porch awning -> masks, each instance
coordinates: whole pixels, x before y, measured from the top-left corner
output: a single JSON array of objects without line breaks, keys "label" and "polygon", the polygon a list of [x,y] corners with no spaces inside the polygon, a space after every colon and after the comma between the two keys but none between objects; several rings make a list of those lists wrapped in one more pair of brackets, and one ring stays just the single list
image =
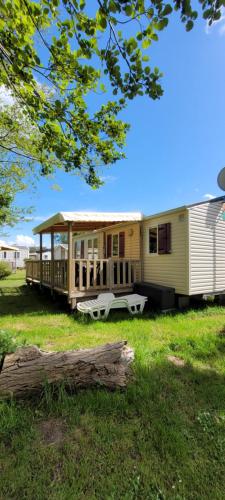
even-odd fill
[{"label": "porch awning", "polygon": [[75,232],[91,231],[97,229],[103,228],[114,224],[122,222],[136,222],[142,220],[142,214],[139,212],[59,212],[39,225],[34,228],[33,231],[34,234],[43,233],[50,233],[51,231],[58,232],[66,232],[68,229],[68,222],[72,222],[72,231]]}]

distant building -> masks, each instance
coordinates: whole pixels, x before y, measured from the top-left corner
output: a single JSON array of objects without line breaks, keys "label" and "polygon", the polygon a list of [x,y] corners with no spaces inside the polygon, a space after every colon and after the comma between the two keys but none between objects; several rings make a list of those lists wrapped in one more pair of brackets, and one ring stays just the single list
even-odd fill
[{"label": "distant building", "polygon": [[13,269],[21,268],[25,268],[25,262],[29,257],[29,250],[27,247],[18,245],[16,246],[10,246],[6,244],[1,244],[0,247],[0,261],[4,261],[9,263]]},{"label": "distant building", "polygon": [[[54,247],[54,258],[55,260],[59,260],[64,259],[64,260],[68,258],[68,245],[66,244],[59,244]],[[51,255],[50,258],[51,260]]]},{"label": "distant building", "polygon": [[[68,258],[68,245],[66,244],[59,244],[54,247],[54,258],[55,260],[59,260],[63,259],[64,260]],[[30,259],[35,260],[40,260],[40,251],[38,248],[35,252],[33,248],[31,253],[30,251],[29,257]],[[44,249],[42,253],[42,260],[51,260],[51,250],[47,249]]]}]

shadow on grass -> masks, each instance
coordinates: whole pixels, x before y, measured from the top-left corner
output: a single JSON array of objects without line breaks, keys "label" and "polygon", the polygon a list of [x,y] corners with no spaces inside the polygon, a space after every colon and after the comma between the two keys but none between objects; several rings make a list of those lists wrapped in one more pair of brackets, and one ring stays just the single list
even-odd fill
[{"label": "shadow on grass", "polygon": [[[38,288],[25,285],[16,287],[8,286],[0,287],[0,316],[7,315],[17,315],[29,313],[31,316],[33,314],[60,313],[70,312],[69,307],[66,301],[66,297],[58,295],[51,297],[49,288],[43,287],[42,291]],[[202,301],[203,302],[193,303],[193,307],[183,310],[175,310],[164,313],[157,309],[147,307],[142,315],[131,316],[126,309],[117,311],[112,309],[105,323],[115,323],[128,320],[133,321],[139,319],[143,321],[156,320],[160,317],[174,317],[183,315],[184,316],[191,312],[203,311],[210,308],[212,309],[218,306],[215,304]],[[94,321],[87,315],[82,315],[78,312],[74,312],[74,318],[79,322],[83,324],[88,324]]]},{"label": "shadow on grass", "polygon": [[[178,309],[173,310],[164,312],[159,309],[153,307],[147,306],[142,314],[138,314],[134,316],[131,315],[126,308],[117,311],[114,309],[110,310],[108,318],[106,320],[102,320],[105,324],[110,323],[115,323],[128,320],[133,321],[138,319],[145,320],[156,320],[159,318],[167,318],[165,317],[175,318],[178,316],[182,316],[184,317],[191,313],[191,312],[196,313],[200,311],[204,312],[205,311],[214,310],[218,308],[217,304],[212,302],[202,301],[203,302],[197,301],[199,302],[193,302],[190,307],[182,310]],[[94,322],[88,314],[82,314],[75,310],[75,319],[79,322],[85,324],[89,324]]]},{"label": "shadow on grass", "polygon": [[44,289],[41,291],[35,288],[30,287],[26,285],[12,288],[10,287],[0,287],[0,316],[11,315],[15,316],[16,315],[37,313],[41,315],[42,314],[50,313],[65,312],[66,308],[66,305],[63,300],[58,299],[53,300],[49,292]]}]

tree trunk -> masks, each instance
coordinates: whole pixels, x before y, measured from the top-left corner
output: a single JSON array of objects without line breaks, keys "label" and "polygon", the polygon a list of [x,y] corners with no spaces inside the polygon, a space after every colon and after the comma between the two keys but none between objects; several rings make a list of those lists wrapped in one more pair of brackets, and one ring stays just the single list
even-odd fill
[{"label": "tree trunk", "polygon": [[17,349],[15,353],[6,355],[0,375],[0,398],[7,398],[12,396],[17,397],[23,397],[39,391],[43,388],[46,383],[51,384],[62,382],[71,389],[90,387],[96,385],[104,386],[110,389],[114,389],[118,387],[125,387],[127,383],[129,375],[129,365],[133,359],[133,350],[126,345],[127,341],[122,341],[117,343],[105,345],[91,349],[79,350],[60,352],[45,352],[40,350],[35,346],[24,347]]}]

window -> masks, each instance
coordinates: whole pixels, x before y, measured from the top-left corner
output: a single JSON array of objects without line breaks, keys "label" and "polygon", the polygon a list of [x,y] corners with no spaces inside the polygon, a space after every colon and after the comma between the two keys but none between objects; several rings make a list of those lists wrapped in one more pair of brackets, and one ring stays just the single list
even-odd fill
[{"label": "window", "polygon": [[160,254],[158,255],[166,254],[170,254],[171,252],[171,223],[167,223],[163,224],[160,224],[157,226],[149,229],[149,253],[152,254]]},{"label": "window", "polygon": [[149,229],[149,253],[153,254],[157,254],[157,242],[158,238],[157,231],[157,227],[154,227]]},{"label": "window", "polygon": [[7,257],[7,252],[5,250],[3,253],[3,258],[6,259]]},{"label": "window", "polygon": [[112,240],[112,255],[114,256],[118,256],[119,245],[118,242],[118,234],[114,234],[116,235],[113,235]]},{"label": "window", "polygon": [[96,238],[92,239],[89,239],[88,242],[88,259],[98,259],[98,239]]},{"label": "window", "polygon": [[96,259],[98,258],[98,240],[96,237],[93,241],[93,258]]},{"label": "window", "polygon": [[88,259],[92,259],[93,257],[93,240],[91,239],[89,240],[88,241]]},{"label": "window", "polygon": [[107,236],[107,253],[106,251],[107,258],[110,258],[111,256],[115,257],[124,258],[125,256],[125,232],[120,232],[118,233],[113,235],[109,234]]},{"label": "window", "polygon": [[14,259],[19,259],[20,257],[20,252],[14,252]]},{"label": "window", "polygon": [[80,259],[81,257],[80,258],[81,252],[81,241],[79,240],[75,242],[75,259]]},{"label": "window", "polygon": [[84,240],[81,240],[81,243],[80,256],[81,259],[84,259],[85,255],[84,257]]},{"label": "window", "polygon": [[98,239],[96,238],[88,238],[90,239],[76,240],[75,243],[74,251],[75,259],[90,259],[88,260],[98,259]]}]

